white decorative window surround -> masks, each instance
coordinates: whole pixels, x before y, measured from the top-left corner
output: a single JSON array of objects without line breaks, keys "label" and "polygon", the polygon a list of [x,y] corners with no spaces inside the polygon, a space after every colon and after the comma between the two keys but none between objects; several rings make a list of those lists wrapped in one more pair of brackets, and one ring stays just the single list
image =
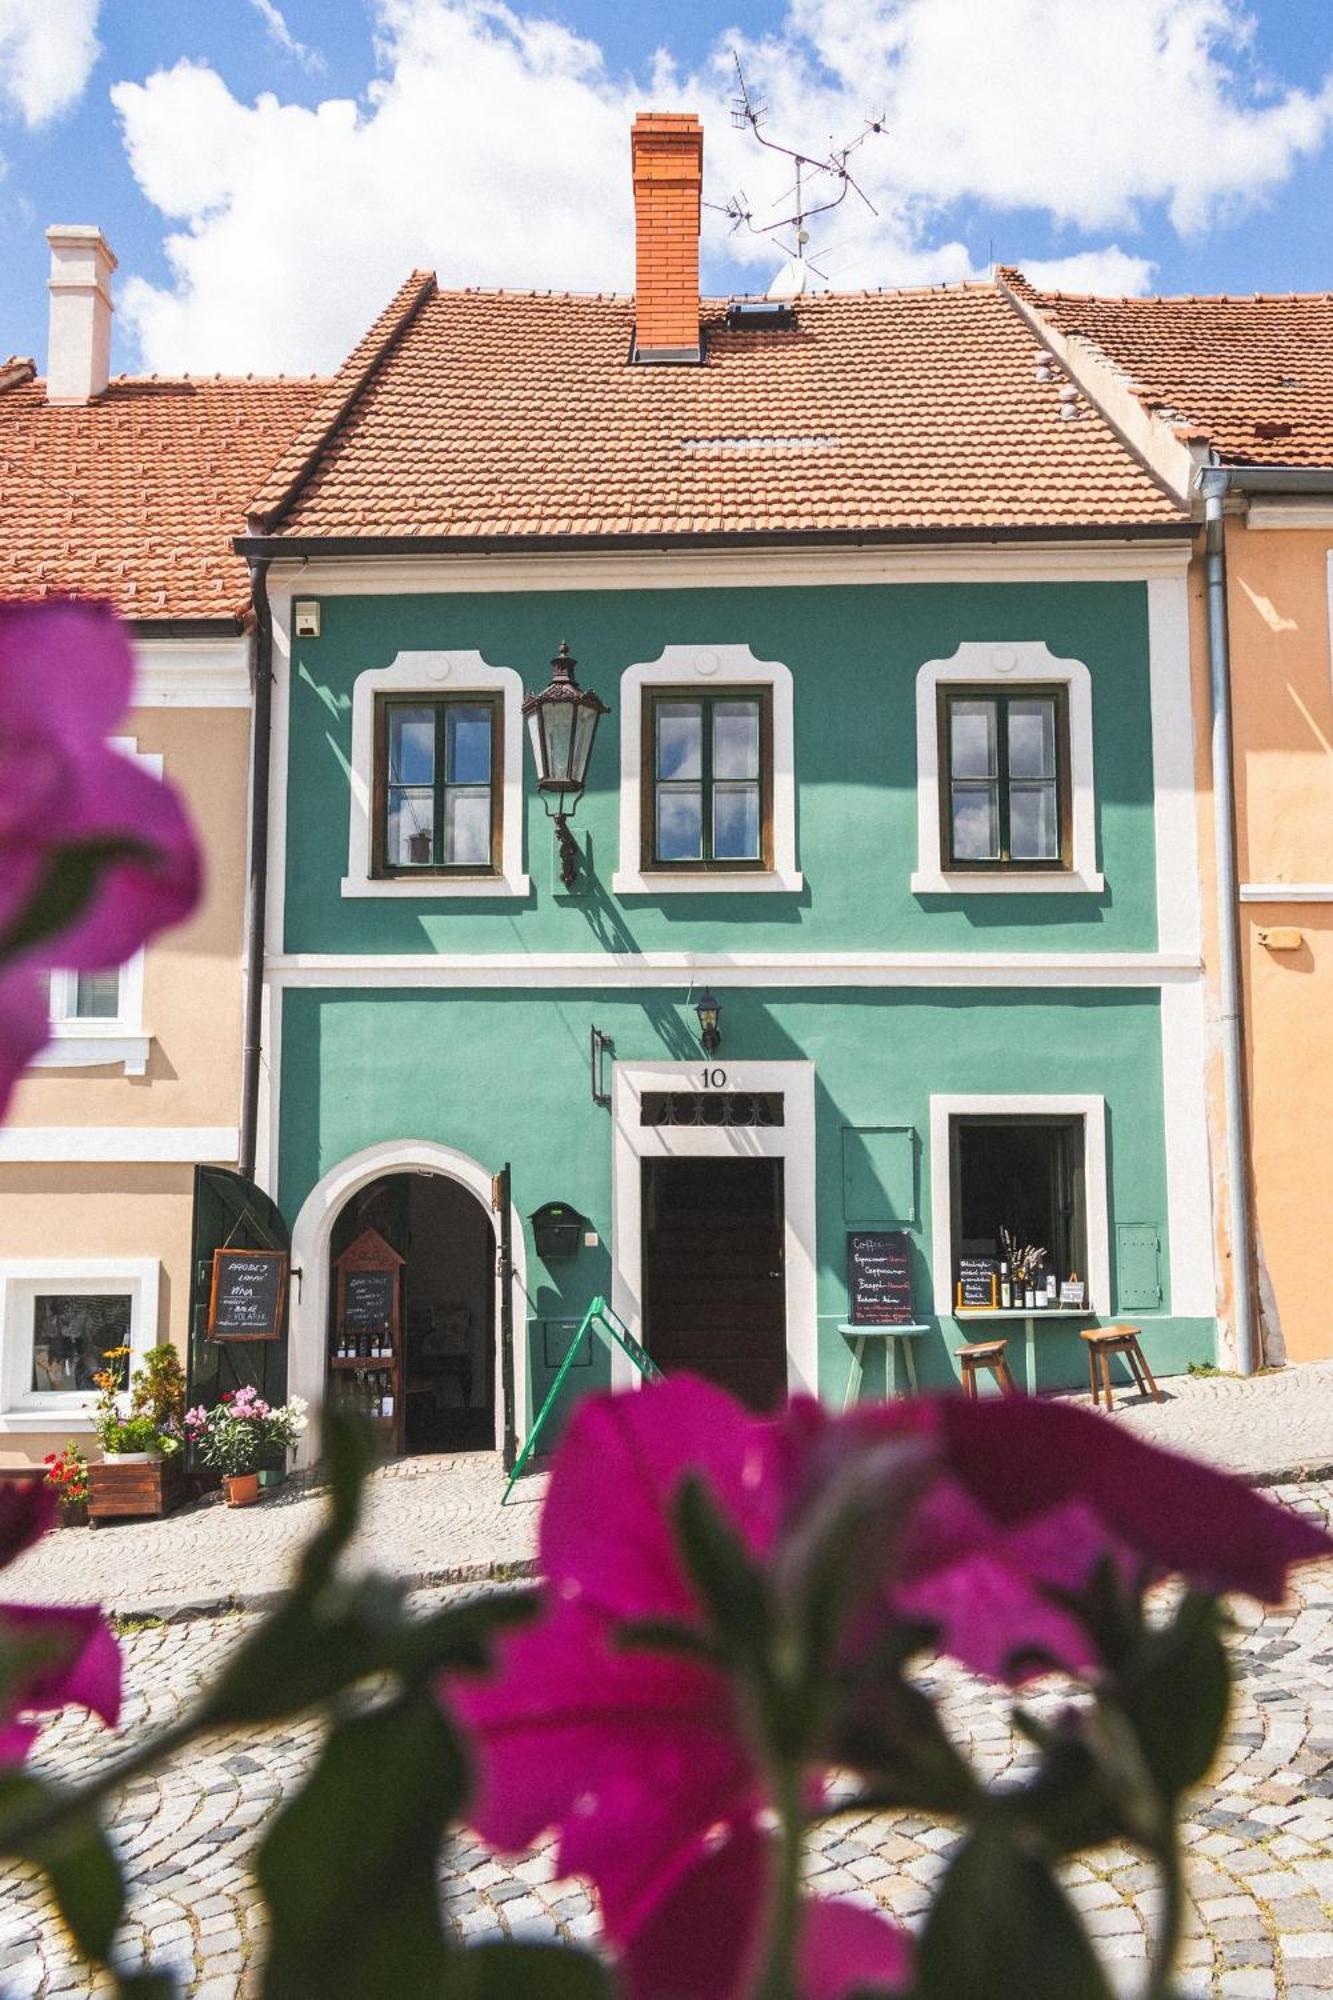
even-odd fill
[{"label": "white decorative window surround", "polygon": [[[616,895],[636,895],[795,892],[803,888],[803,877],[796,865],[796,821],[793,677],[786,664],[757,660],[747,645],[667,645],[656,662],[632,665],[622,676],[620,687],[621,772],[619,865],[611,884]],[[709,867],[706,871],[642,868],[643,698],[645,689],[697,687],[705,691],[710,684],[726,687],[751,686],[770,689],[772,719],[772,866],[766,869]]]},{"label": "white decorative window surround", "polygon": [[[60,1070],[119,1065],[126,1075],[141,1076],[146,1072],[151,1042],[143,1027],[144,953],[141,949],[120,970],[115,1015],[80,1013],[78,974],[55,969],[50,976],[51,1041],[32,1058],[30,1067]],[[135,738],[113,737],[107,742],[156,777],[162,776],[165,761],[159,753],[138,753]]]},{"label": "white decorative window surround", "polygon": [[930,1173],[934,1311],[944,1317],[954,1311],[953,1272],[954,1229],[951,1121],[956,1118],[1065,1118],[1082,1120],[1088,1299],[1089,1312],[1103,1315],[1111,1309],[1105,1099],[1101,1095],[1006,1095],[930,1096]]},{"label": "white decorative window surround", "polygon": [[0,1260],[0,1433],[57,1432],[68,1435],[92,1432],[97,1390],[43,1390],[34,1386],[34,1332],[38,1299],[44,1297],[66,1301],[86,1297],[124,1296],[129,1302],[130,1371],[157,1340],[160,1270],[157,1259],[14,1259]]},{"label": "white decorative window surround", "polygon": [[[517,670],[487,665],[479,651],[404,651],[386,668],[365,671],[357,677],[353,687],[348,871],[340,886],[343,898],[455,899],[462,897],[506,898],[527,896],[531,885],[523,869],[523,769],[522,682]],[[379,695],[433,695],[500,694],[502,710],[502,805],[499,873],[492,875],[376,878],[373,873],[372,801],[374,797],[375,705]]]},{"label": "white decorative window surround", "polygon": [[[916,685],[918,860],[909,885],[918,895],[1096,893],[1104,889],[1104,878],[1097,869],[1091,675],[1084,662],[1055,658],[1043,641],[1020,642],[962,642],[951,659],[927,661],[918,672]],[[1057,685],[1066,688],[1068,708],[1071,866],[1006,870],[944,867],[941,849],[941,787],[948,779],[943,769],[938,717],[940,687],[956,685]]]}]

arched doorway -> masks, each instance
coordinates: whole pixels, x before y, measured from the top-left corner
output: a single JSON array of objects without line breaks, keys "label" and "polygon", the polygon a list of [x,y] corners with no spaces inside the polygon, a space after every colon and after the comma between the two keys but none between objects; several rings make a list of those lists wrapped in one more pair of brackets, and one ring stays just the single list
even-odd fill
[{"label": "arched doorway", "polygon": [[[436,1434],[434,1408],[471,1411],[465,1429],[484,1448],[500,1449],[503,1423],[499,1353],[501,1316],[490,1171],[466,1155],[432,1141],[394,1141],[369,1147],[339,1163],[322,1178],[303,1204],[292,1230],[293,1285],[289,1386],[318,1410],[328,1390],[333,1259],[348,1240],[349,1215],[372,1227],[405,1200],[408,1230],[416,1210],[416,1231],[405,1255],[403,1334],[407,1334],[407,1309],[416,1309],[417,1360],[430,1362],[432,1347],[450,1361],[448,1368],[417,1370],[423,1388],[432,1374],[439,1378],[421,1402],[413,1429],[418,1438]],[[486,1297],[471,1309],[474,1317],[466,1336],[474,1340],[471,1393],[462,1401],[462,1370],[454,1365],[463,1336],[460,1321],[431,1320],[431,1291],[442,1311],[459,1302],[450,1297],[449,1229],[462,1218],[455,1271],[460,1282],[477,1269],[484,1244],[490,1280]],[[521,1219],[510,1204],[515,1390],[520,1434],[526,1424],[526,1273]],[[317,1451],[317,1427],[312,1427],[300,1457],[307,1461]],[[376,1192],[382,1183],[406,1183],[406,1192]],[[413,1380],[410,1349],[406,1393],[412,1399]],[[420,1450],[466,1448],[420,1443]],[[413,1245],[420,1268],[412,1280]]]},{"label": "arched doorway", "polygon": [[[395,1262],[384,1295],[393,1290],[398,1352],[393,1368],[384,1366],[378,1336],[361,1334],[367,1365],[337,1358],[325,1390],[355,1404],[359,1400],[381,1424],[383,1448],[411,1455],[493,1448],[496,1432],[495,1236],[490,1213],[471,1192],[443,1174],[419,1171],[383,1175],[352,1192],[334,1221],[328,1255],[333,1271],[353,1245],[377,1241],[388,1246]],[[350,1338],[340,1316],[341,1287],[331,1280],[329,1291],[328,1346],[331,1358]]]}]

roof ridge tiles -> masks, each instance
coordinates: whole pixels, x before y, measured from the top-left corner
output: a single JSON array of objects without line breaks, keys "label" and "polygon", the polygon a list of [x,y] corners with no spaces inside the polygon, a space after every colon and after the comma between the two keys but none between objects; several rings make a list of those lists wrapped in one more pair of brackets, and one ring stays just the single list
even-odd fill
[{"label": "roof ridge tiles", "polygon": [[251,503],[248,517],[262,531],[271,531],[316,468],[323,448],[361,391],[388,356],[427,298],[437,290],[435,272],[418,268],[409,275],[331,379],[326,394],[280,459]]}]

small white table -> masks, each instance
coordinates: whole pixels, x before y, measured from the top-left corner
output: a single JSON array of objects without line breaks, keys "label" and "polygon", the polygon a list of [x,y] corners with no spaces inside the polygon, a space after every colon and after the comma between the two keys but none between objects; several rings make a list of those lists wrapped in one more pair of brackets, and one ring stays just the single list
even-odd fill
[{"label": "small white table", "polygon": [[853,1342],[852,1363],[844,1398],[843,1410],[849,1410],[860,1400],[866,1339],[885,1339],[893,1343],[886,1349],[886,1371],[890,1395],[897,1396],[897,1339],[906,1341],[902,1351],[910,1394],[918,1393],[918,1380],[912,1340],[931,1328],[923,1323],[868,1325],[842,1323],[837,1330]]},{"label": "small white table", "polygon": [[954,1310],[952,1318],[961,1327],[977,1323],[1022,1322],[1025,1332],[1025,1387],[1028,1394],[1036,1395],[1036,1326],[1043,1322],[1082,1320],[1095,1320],[1098,1316],[1094,1308],[1064,1308],[1057,1306],[1049,1308],[1023,1309],[983,1308]]}]

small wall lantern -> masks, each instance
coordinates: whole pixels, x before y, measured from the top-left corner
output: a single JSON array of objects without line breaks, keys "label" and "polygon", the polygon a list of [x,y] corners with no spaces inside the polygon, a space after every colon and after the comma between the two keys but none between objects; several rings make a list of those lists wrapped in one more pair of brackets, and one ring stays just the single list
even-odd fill
[{"label": "small wall lantern", "polygon": [[593,691],[580,689],[575,676],[576,660],[570,655],[567,642],[563,642],[551,663],[552,679],[544,691],[526,696],[522,713],[527,720],[542,801],[554,824],[561,862],[561,882],[567,890],[574,887],[578,864],[578,845],[567,824],[585,789],[587,772],[600,717],[611,711]]},{"label": "small wall lantern", "polygon": [[700,1043],[704,1053],[713,1054],[720,1046],[721,1041],[720,1026],[721,1004],[711,990],[707,988],[700,994],[696,1004],[696,1011],[700,1026]]}]

